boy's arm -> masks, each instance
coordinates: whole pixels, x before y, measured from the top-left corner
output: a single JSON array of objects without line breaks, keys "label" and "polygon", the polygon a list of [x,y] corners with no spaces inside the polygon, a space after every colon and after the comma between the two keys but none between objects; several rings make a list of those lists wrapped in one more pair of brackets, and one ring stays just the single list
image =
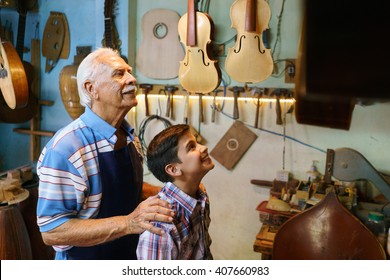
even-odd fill
[{"label": "boy's arm", "polygon": [[[140,236],[137,249],[137,260],[173,260],[177,259],[178,253],[177,247],[176,247],[170,234],[169,230],[163,228],[165,232],[163,235],[154,234],[148,231],[143,232]],[[162,227],[159,225],[154,225],[157,227]]]}]

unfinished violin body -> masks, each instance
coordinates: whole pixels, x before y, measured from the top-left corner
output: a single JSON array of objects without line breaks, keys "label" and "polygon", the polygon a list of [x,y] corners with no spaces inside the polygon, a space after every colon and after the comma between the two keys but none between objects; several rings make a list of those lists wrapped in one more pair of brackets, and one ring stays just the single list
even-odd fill
[{"label": "unfinished violin body", "polygon": [[179,19],[178,29],[180,40],[185,47],[185,58],[180,62],[179,73],[179,80],[181,84],[188,92],[205,93],[211,92],[219,86],[221,79],[221,74],[216,60],[210,59],[207,49],[211,41],[211,37],[213,29],[213,23],[210,17],[206,13],[198,12],[195,9],[193,0],[188,0],[188,12]]},{"label": "unfinished violin body", "polygon": [[225,68],[228,73],[235,81],[253,83],[260,82],[268,78],[273,73],[273,61],[270,49],[265,48],[262,38],[262,33],[267,29],[271,14],[269,4],[264,0],[237,0],[232,5],[230,11],[230,16],[232,24],[232,28],[235,28],[237,32],[237,38],[234,48],[229,49],[225,64]]}]

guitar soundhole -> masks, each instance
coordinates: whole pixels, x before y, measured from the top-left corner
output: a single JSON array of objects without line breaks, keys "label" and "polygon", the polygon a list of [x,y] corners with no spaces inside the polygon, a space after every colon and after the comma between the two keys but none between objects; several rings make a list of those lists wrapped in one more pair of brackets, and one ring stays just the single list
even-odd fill
[{"label": "guitar soundhole", "polygon": [[154,36],[158,39],[162,39],[166,37],[168,33],[168,28],[166,24],[162,23],[157,23],[154,27],[153,32]]}]

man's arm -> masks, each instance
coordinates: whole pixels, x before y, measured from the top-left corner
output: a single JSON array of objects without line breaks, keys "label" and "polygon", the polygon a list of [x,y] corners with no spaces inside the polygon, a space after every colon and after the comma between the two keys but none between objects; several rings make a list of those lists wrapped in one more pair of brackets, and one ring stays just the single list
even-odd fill
[{"label": "man's arm", "polygon": [[174,214],[169,203],[153,196],[140,203],[138,207],[133,212],[126,216],[119,216],[101,219],[79,219],[77,218],[71,219],[60,226],[47,232],[42,232],[42,237],[46,245],[52,245],[92,246],[114,240],[123,236],[130,234],[139,234],[146,230],[159,235],[164,233],[162,229],[155,227],[150,223],[151,221],[172,222]]}]

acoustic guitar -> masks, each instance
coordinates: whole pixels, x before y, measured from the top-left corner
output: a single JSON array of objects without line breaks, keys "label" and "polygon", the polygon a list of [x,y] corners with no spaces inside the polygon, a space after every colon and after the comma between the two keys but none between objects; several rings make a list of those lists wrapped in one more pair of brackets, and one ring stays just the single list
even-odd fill
[{"label": "acoustic guitar", "polygon": [[265,48],[262,38],[262,32],[267,29],[271,14],[269,4],[264,0],[236,0],[232,5],[230,11],[230,16],[232,24],[232,28],[235,28],[237,32],[237,38],[234,48],[230,48],[225,63],[225,68],[228,74],[236,81],[248,83],[255,83],[260,82],[268,78],[273,73],[273,61],[270,50]]},{"label": "acoustic guitar", "polygon": [[184,58],[184,51],[178,38],[178,28],[177,28],[180,17],[178,13],[172,10],[162,9],[154,9],[147,12],[142,18],[142,33],[143,35],[141,43],[139,47],[136,62],[136,67],[141,73],[147,77],[155,79],[173,79],[178,76],[179,66],[179,62]]},{"label": "acoustic guitar", "polygon": [[[11,79],[5,80],[5,92],[1,86],[1,89],[4,95],[0,95],[0,122],[13,123],[23,123],[31,119],[36,115],[38,108],[38,100],[32,90],[32,86],[34,77],[34,70],[31,64],[23,60],[25,31],[27,10],[24,1],[18,1],[18,9],[19,17],[16,50],[10,42],[3,42],[5,52],[4,57],[6,57],[9,62],[10,73],[12,72]],[[7,100],[11,95],[11,99],[19,100],[13,107],[13,102],[9,103]],[[31,5],[28,1],[27,6]]]},{"label": "acoustic guitar", "polygon": [[187,13],[183,15],[179,21],[178,28],[180,40],[185,47],[185,58],[180,62],[179,73],[179,80],[184,89],[185,89],[189,92],[198,93],[210,93],[220,85],[221,79],[221,73],[217,61],[210,59],[208,50],[212,35],[213,35],[213,23],[211,17],[204,13],[196,11],[194,0],[188,0],[188,8]]}]

